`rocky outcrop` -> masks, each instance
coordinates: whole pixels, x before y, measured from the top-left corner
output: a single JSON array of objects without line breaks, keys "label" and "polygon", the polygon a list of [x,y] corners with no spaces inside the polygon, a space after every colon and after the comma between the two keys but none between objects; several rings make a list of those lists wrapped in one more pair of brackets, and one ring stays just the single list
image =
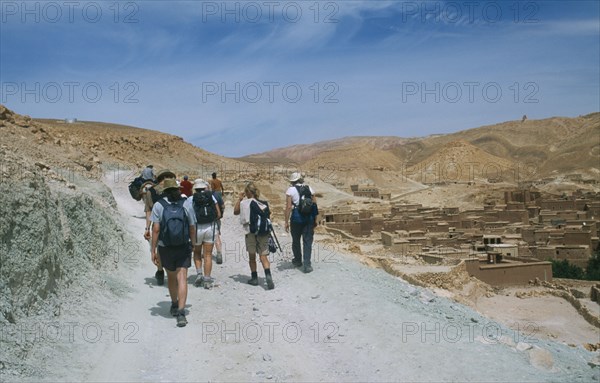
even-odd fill
[{"label": "rocky outcrop", "polygon": [[120,259],[119,249],[126,248],[126,237],[115,219],[114,200],[110,191],[101,183],[97,184],[94,192],[75,191],[67,185],[44,176],[44,165],[30,168],[21,168],[21,173],[9,172],[0,184],[0,214],[2,221],[0,228],[0,326],[2,333],[0,339],[0,370],[25,373],[36,367],[26,365],[22,360],[35,345],[34,339],[23,335],[38,324],[68,318],[70,310],[98,291],[96,287],[102,285],[104,277],[116,268]]}]

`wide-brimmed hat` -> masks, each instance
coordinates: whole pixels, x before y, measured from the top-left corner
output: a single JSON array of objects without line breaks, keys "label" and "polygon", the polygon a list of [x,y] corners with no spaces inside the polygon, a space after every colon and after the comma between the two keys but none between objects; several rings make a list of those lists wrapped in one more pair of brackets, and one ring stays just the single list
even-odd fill
[{"label": "wide-brimmed hat", "polygon": [[291,182],[296,182],[302,179],[302,176],[300,172],[295,172],[290,175],[289,180]]},{"label": "wide-brimmed hat", "polygon": [[179,187],[176,180],[174,179],[165,179],[163,183],[163,191],[165,191],[169,189],[179,189]]},{"label": "wide-brimmed hat", "polygon": [[207,182],[202,179],[196,179],[194,182],[193,188],[196,189],[206,189],[209,185]]},{"label": "wide-brimmed hat", "polygon": [[156,177],[159,183],[162,179],[169,177],[170,178],[176,178],[176,174],[173,172],[167,169],[163,169],[165,170],[161,170]]}]

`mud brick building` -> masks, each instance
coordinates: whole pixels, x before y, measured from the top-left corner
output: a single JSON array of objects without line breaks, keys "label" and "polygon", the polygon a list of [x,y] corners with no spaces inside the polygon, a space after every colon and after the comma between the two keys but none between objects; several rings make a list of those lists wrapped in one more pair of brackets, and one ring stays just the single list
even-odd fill
[{"label": "mud brick building", "polygon": [[[589,194],[575,193],[571,196],[559,199],[545,197],[539,191],[521,190],[504,191],[504,200],[464,211],[454,207],[435,208],[414,204],[394,204],[389,207],[380,207],[362,210],[358,212],[340,211],[328,214],[325,220],[327,226],[346,231],[355,236],[369,236],[380,233],[382,244],[392,249],[394,253],[428,254],[440,248],[453,248],[460,253],[459,248],[466,246],[475,254],[479,253],[487,258],[492,254],[500,259],[517,258],[513,263],[528,260],[528,270],[544,270],[547,276],[546,266],[534,266],[531,261],[546,261],[550,259],[566,259],[570,262],[585,267],[589,259],[600,244],[600,194]],[[501,270],[516,270],[514,264]],[[357,191],[359,186],[353,185]]]}]

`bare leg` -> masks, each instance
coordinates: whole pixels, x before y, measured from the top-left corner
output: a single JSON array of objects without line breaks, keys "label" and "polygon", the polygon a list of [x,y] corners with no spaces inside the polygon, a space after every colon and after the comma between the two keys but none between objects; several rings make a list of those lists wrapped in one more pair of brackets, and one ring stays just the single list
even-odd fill
[{"label": "bare leg", "polygon": [[[270,263],[268,259],[268,255],[260,255],[260,260],[264,269],[270,269]],[[256,266],[255,264],[255,268],[256,270]],[[256,271],[255,269],[254,271]]]},{"label": "bare leg", "polygon": [[250,253],[249,254],[249,265],[251,272],[256,272],[257,270],[256,258],[256,254]]},{"label": "bare leg", "polygon": [[213,244],[211,243],[203,243],[202,247],[204,255],[204,273],[205,277],[207,277],[211,276],[212,266],[212,254]]},{"label": "bare leg", "polygon": [[177,302],[178,298],[178,282],[177,277],[178,279],[177,271],[172,271],[166,270],[168,278],[168,288],[172,303],[173,302]]},{"label": "bare leg", "polygon": [[194,254],[194,264],[196,268],[196,270],[201,270],[202,266],[202,244],[197,244],[194,248],[193,252]]},{"label": "bare leg", "polygon": [[[184,309],[186,304],[187,296],[187,268],[177,268],[175,274],[176,272],[176,283],[178,298],[179,305],[178,307],[180,311]],[[170,281],[169,284],[170,287]]]}]

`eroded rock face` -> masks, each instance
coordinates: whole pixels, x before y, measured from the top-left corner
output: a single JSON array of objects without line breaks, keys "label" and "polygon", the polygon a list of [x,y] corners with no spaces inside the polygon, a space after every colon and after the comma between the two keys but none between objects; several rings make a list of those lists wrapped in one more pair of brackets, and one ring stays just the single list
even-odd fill
[{"label": "eroded rock face", "polygon": [[4,317],[9,310],[16,320],[42,306],[45,299],[62,287],[66,287],[80,276],[81,271],[94,267],[101,268],[110,262],[111,252],[123,238],[119,235],[120,230],[111,216],[111,212],[97,202],[95,198],[86,194],[67,192],[62,184],[51,185],[38,173],[32,173],[33,177],[29,181],[21,182],[12,181],[0,184],[0,194],[2,198],[0,214],[4,222],[0,228],[0,251],[2,255],[2,265],[0,269],[0,278],[3,282],[1,298]]},{"label": "eroded rock face", "polygon": [[[115,201],[110,191],[102,184],[98,183],[96,192],[69,189],[67,185],[52,178],[38,165],[17,164],[7,167],[0,180],[0,325],[4,336],[0,338],[0,360],[10,372],[28,374],[35,366],[24,364],[23,359],[36,344],[37,333],[28,337],[23,335],[22,329],[35,330],[40,323],[47,323],[68,316],[71,309],[63,305],[67,302],[77,305],[92,292],[103,276],[115,268],[119,258],[119,249],[124,249],[125,237],[115,218]],[[5,161],[13,157],[2,156],[0,160]]]}]

